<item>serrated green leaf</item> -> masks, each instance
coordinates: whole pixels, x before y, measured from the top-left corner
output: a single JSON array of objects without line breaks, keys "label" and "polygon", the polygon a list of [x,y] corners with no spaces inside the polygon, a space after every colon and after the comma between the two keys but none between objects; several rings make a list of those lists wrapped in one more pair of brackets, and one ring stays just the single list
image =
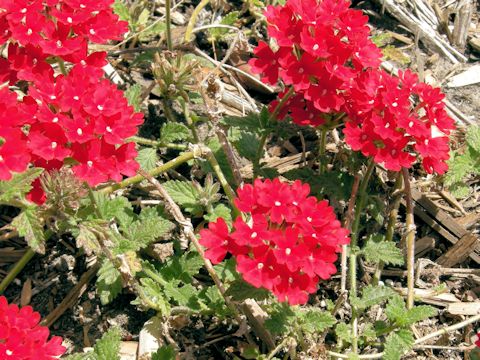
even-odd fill
[{"label": "serrated green leaf", "polygon": [[361,331],[360,335],[363,339],[362,338],[363,342],[367,342],[376,340],[377,338],[376,332],[374,327],[371,323],[367,323]]},{"label": "serrated green leaf", "polygon": [[[227,25],[233,25],[238,19],[239,12],[237,11],[232,11],[230,12],[224,16],[220,22],[220,24]],[[220,28],[213,28],[208,30],[210,37],[211,37],[217,40],[221,38],[221,36],[227,34],[229,30],[228,29]]]},{"label": "serrated green leaf", "polygon": [[398,295],[396,295],[389,301],[386,307],[386,314],[388,319],[400,327],[406,328],[418,322],[434,316],[437,314],[437,310],[433,306],[424,305],[416,306],[411,309],[407,310],[403,298]]},{"label": "serrated green leaf", "polygon": [[176,352],[173,346],[171,345],[165,345],[161,347],[156,351],[156,352],[152,354],[151,360],[175,360],[176,358]]},{"label": "serrated green leaf", "polygon": [[249,298],[252,298],[256,300],[263,300],[269,298],[269,292],[262,288],[257,288],[251,285],[240,279],[238,279],[230,284],[226,292],[226,295],[231,296],[233,300],[241,302]]},{"label": "serrated green leaf", "polygon": [[267,107],[265,105],[259,113],[252,112],[242,117],[238,117],[234,116],[226,117],[222,120],[223,123],[230,126],[236,127],[247,132],[261,135],[265,133],[271,133],[272,131],[278,124],[274,123],[270,123],[270,113]]},{"label": "serrated green leaf", "polygon": [[127,98],[129,105],[133,106],[136,112],[140,111],[141,107],[142,95],[142,89],[141,85],[137,84],[128,87],[126,91],[124,92],[124,96]]},{"label": "serrated green leaf", "polygon": [[328,328],[332,327],[336,322],[335,318],[330,312],[324,311],[317,309],[313,308],[306,311],[302,310],[296,312],[299,319],[301,323],[301,327],[304,332],[311,334],[318,333],[323,331]]},{"label": "serrated green leaf", "polygon": [[407,352],[413,348],[414,338],[412,332],[408,330],[402,329],[397,332],[391,333],[386,339],[383,360],[400,360],[403,355]]},{"label": "serrated green leaf", "polygon": [[454,197],[462,199],[462,198],[466,198],[470,193],[471,192],[471,188],[466,184],[462,182],[463,183],[455,183],[449,186],[449,190]]},{"label": "serrated green leaf", "polygon": [[121,333],[119,328],[114,327],[110,329],[104,334],[100,340],[98,340],[94,346],[94,352],[96,355],[96,360],[120,360],[119,352],[120,346],[121,337]]},{"label": "serrated green leaf", "polygon": [[21,213],[14,218],[11,224],[16,230],[20,236],[24,237],[28,245],[36,252],[43,254],[45,253],[45,241],[46,241],[43,224],[41,220],[41,216],[39,215],[37,207],[29,207],[24,209],[23,209]]},{"label": "serrated green leaf", "polygon": [[151,243],[160,238],[164,237],[174,229],[175,225],[171,222],[151,212],[152,215],[147,217],[141,217],[136,221],[132,223],[125,229],[123,229],[125,235],[135,246],[135,251],[146,247]]},{"label": "serrated green leaf", "polygon": [[120,272],[116,269],[110,261],[105,259],[102,264],[99,270],[97,279],[96,284],[97,293],[99,294],[102,305],[106,305],[115,299],[119,295],[122,290],[122,283],[121,276]]},{"label": "serrated green leaf", "polygon": [[231,211],[232,210],[223,204],[219,204],[213,208],[210,213],[204,215],[204,219],[209,222],[214,222],[219,218],[221,218],[225,220],[227,224],[231,224],[232,220]]},{"label": "serrated green leaf", "polygon": [[346,323],[340,322],[342,323],[337,324],[335,328],[335,333],[337,337],[337,342],[341,342],[345,344],[349,344],[351,343],[352,335],[351,327],[349,327]]},{"label": "serrated green leaf", "polygon": [[190,283],[192,280],[192,276],[197,274],[202,266],[204,265],[203,259],[201,257],[196,251],[190,251],[186,253],[179,257],[178,256],[172,257],[165,263],[159,271],[161,275],[166,281],[179,280],[183,281],[185,283]]},{"label": "serrated green leaf", "polygon": [[234,259],[230,258],[214,266],[214,268],[216,272],[219,276],[223,283],[224,282],[232,282],[236,280],[241,278],[236,270],[236,263]]},{"label": "serrated green leaf", "polygon": [[295,314],[288,306],[281,304],[275,306],[273,311],[269,315],[271,316],[267,319],[266,319],[264,324],[267,329],[273,334],[282,334],[287,333],[290,329],[295,318]]},{"label": "serrated green leaf", "polygon": [[78,248],[83,248],[86,254],[98,253],[97,254],[101,253],[101,249],[96,233],[92,229],[97,225],[92,222],[85,222],[80,224],[78,229],[78,233],[76,235],[76,244]]},{"label": "serrated green leaf", "polygon": [[470,147],[476,151],[478,153],[480,153],[480,127],[475,125],[473,125],[468,127],[465,138],[468,145]]},{"label": "serrated green leaf", "polygon": [[150,16],[150,12],[149,10],[144,8],[139,15],[137,21],[136,20],[136,25],[141,25],[145,26],[147,23]]},{"label": "serrated green leaf", "polygon": [[130,22],[131,19],[129,10],[127,6],[120,0],[116,0],[113,6],[114,13],[118,15],[120,19],[121,20]]},{"label": "serrated green leaf", "polygon": [[183,140],[188,140],[191,134],[190,130],[184,124],[179,123],[168,122],[162,125],[161,132],[160,141],[163,143],[168,143]]},{"label": "serrated green leaf", "polygon": [[241,156],[251,161],[254,161],[259,145],[260,147],[260,142],[258,136],[253,133],[242,131],[237,141],[233,142],[235,147],[239,154]]},{"label": "serrated green leaf", "polygon": [[[168,316],[170,313],[170,305],[165,294],[162,289],[160,284],[150,278],[140,278],[141,287],[140,291],[142,291],[145,298],[147,298],[151,303],[155,305],[156,309],[164,316]],[[149,302],[148,304],[144,303],[142,297],[138,297],[133,303],[134,304],[142,305],[150,309],[151,305]]]},{"label": "serrated green leaf", "polygon": [[126,227],[134,220],[135,216],[132,205],[126,197],[120,196],[111,199],[106,195],[96,190],[93,195],[97,209],[100,214],[101,218],[107,221],[118,220],[121,225]]},{"label": "serrated green leaf", "polygon": [[351,302],[353,306],[360,310],[364,310],[374,305],[380,304],[387,300],[395,294],[396,294],[393,289],[383,286],[368,286],[363,289],[361,298],[352,298]]},{"label": "serrated green leaf", "polygon": [[475,166],[476,156],[473,152],[467,149],[464,154],[456,154],[448,161],[449,169],[445,177],[445,184],[450,185],[462,182],[464,178],[475,170]]},{"label": "serrated green leaf", "polygon": [[376,241],[372,238],[370,238],[362,250],[363,255],[367,261],[376,264],[382,262],[386,264],[399,265],[403,265],[404,261],[404,257],[402,252],[396,245],[393,241],[388,242],[386,241]]},{"label": "serrated green leaf", "polygon": [[148,171],[156,167],[159,160],[158,153],[157,155],[157,150],[154,148],[144,148],[140,150],[139,149],[136,159],[140,166],[143,170]]},{"label": "serrated green leaf", "polygon": [[162,184],[165,189],[175,202],[185,209],[186,211],[196,215],[197,214],[201,214],[203,210],[202,206],[198,203],[199,195],[198,191],[191,182],[182,181],[176,180],[171,180]]},{"label": "serrated green leaf", "polygon": [[32,182],[42,174],[43,170],[42,168],[29,168],[25,172],[13,174],[12,179],[7,181],[0,181],[0,203],[8,204],[10,200],[18,199],[22,199],[32,188]]},{"label": "serrated green leaf", "polygon": [[197,311],[201,309],[200,305],[198,301],[198,290],[190,284],[186,284],[180,287],[175,284],[176,283],[168,282],[164,284],[164,291],[167,296],[173,301],[177,303],[178,305],[187,307],[194,311]]}]

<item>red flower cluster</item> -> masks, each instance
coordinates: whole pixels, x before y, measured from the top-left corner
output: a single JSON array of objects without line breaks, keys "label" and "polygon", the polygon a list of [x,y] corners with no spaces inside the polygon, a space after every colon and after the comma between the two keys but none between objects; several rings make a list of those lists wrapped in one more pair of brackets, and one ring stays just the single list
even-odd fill
[{"label": "red flower cluster", "polygon": [[472,344],[473,342],[479,349],[480,347],[480,329],[478,332],[477,330],[477,334],[473,336],[471,340],[472,340]]},{"label": "red flower cluster", "polygon": [[310,188],[308,184],[303,184],[298,180],[292,184],[284,183],[277,179],[272,180],[262,180],[256,179],[253,186],[248,184],[238,190],[238,196],[235,202],[238,208],[248,219],[237,218],[232,226],[234,231],[230,232],[224,220],[220,218],[214,223],[209,223],[209,228],[200,231],[200,243],[207,248],[205,255],[214,263],[219,263],[230,252],[237,260],[237,271],[242,274],[244,280],[256,287],[263,287],[271,291],[281,301],[288,301],[291,305],[307,303],[309,293],[315,293],[319,279],[327,279],[337,271],[334,265],[342,245],[349,242],[347,229],[342,228],[327,200],[319,201],[314,196],[309,196]]},{"label": "red flower cluster", "polygon": [[[447,115],[443,101],[444,96],[438,88],[433,88],[427,84],[418,82],[418,77],[410,71],[400,72],[398,78],[382,71],[367,71],[360,75],[352,86],[348,94],[345,110],[349,118],[344,131],[346,142],[355,150],[359,150],[366,156],[372,156],[377,163],[383,163],[388,170],[399,171],[403,167],[410,168],[416,159],[415,153],[421,157],[424,169],[429,173],[443,174],[448,168],[445,162],[449,157],[449,139],[447,135],[455,128],[453,120]],[[417,105],[413,108],[410,98],[416,98]]]},{"label": "red flower cluster", "polygon": [[254,52],[257,58],[251,60],[250,64],[253,72],[261,74],[263,82],[275,85],[280,78],[285,85],[292,85],[296,94],[286,106],[293,121],[302,125],[323,125],[323,120],[320,114],[340,111],[345,99],[341,94],[348,88],[351,79],[368,67],[377,67],[380,62],[381,51],[369,40],[368,18],[360,11],[349,8],[350,2],[343,0],[306,0],[288,0],[284,6],[268,6],[265,15],[267,19],[269,36],[276,40],[276,52],[266,42],[260,42]]},{"label": "red flower cluster", "polygon": [[[399,79],[379,70],[380,51],[368,38],[367,17],[360,12],[349,8],[349,1],[339,0],[287,0],[285,6],[268,7],[266,13],[269,35],[276,40],[278,50],[274,51],[265,42],[260,42],[254,53],[258,57],[249,61],[253,71],[261,74],[264,82],[275,84],[280,79],[295,90],[294,95],[287,99],[277,118],[282,119],[288,114],[296,124],[317,126],[324,125],[333,113],[346,113],[348,117],[345,130],[346,142],[355,150],[360,150],[365,156],[372,156],[377,163],[383,163],[387,169],[397,171],[403,167],[410,168],[419,155],[427,172],[442,174],[448,169],[445,161],[449,158],[449,133],[454,127],[453,120],[447,115],[440,90],[419,82],[417,76],[408,71],[401,73]],[[271,110],[278,105],[278,100],[271,103]],[[286,90],[279,97],[284,98]],[[418,105],[413,107],[412,100]]]},{"label": "red flower cluster", "polygon": [[0,359],[29,360],[45,360],[56,359],[65,352],[66,348],[60,344],[63,342],[61,337],[56,336],[48,340],[49,334],[48,328],[39,325],[40,315],[38,312],[34,312],[31,306],[26,306],[20,309],[14,304],[9,305],[5,297],[0,297]]},{"label": "red flower cluster", "polygon": [[[1,43],[8,42],[8,59],[0,59],[0,81],[18,85],[25,94],[19,101],[17,94],[5,87],[0,90],[0,180],[9,180],[14,172],[23,172],[30,164],[50,170],[64,166],[66,158],[74,161],[73,171],[82,180],[93,186],[111,179],[119,182],[123,175],[132,176],[139,167],[134,160],[137,154],[133,143],[125,143],[125,139],[137,133],[137,126],[143,122],[142,115],[134,112],[121,91],[103,77],[102,67],[107,64],[105,52],[96,52],[88,55],[88,41],[99,43],[120,39],[127,28],[127,23],[119,20],[113,13],[111,6],[114,0],[47,0],[0,0],[0,23]],[[73,63],[68,74],[56,75],[50,64],[57,61]],[[44,202],[43,193],[37,180],[30,199],[39,203]]]}]

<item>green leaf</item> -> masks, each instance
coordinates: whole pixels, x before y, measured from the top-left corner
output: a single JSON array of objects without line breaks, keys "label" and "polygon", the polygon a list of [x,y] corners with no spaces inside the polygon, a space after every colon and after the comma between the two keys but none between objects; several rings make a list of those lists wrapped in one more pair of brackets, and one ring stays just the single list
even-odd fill
[{"label": "green leaf", "polygon": [[151,243],[160,238],[164,237],[174,229],[175,225],[171,222],[159,216],[154,208],[151,209],[154,211],[149,211],[143,210],[138,220],[130,224],[124,231],[125,236],[131,241],[134,249],[137,250],[147,247]]},{"label": "green leaf", "polygon": [[223,218],[226,222],[227,224],[231,224],[232,222],[231,209],[226,206],[226,205],[222,204],[218,204],[218,205],[214,207],[210,213],[204,215],[204,219],[209,222],[214,222],[219,218]]},{"label": "green leaf", "polygon": [[120,360],[119,352],[120,348],[121,333],[119,328],[114,327],[110,329],[103,335],[101,339],[97,340],[93,350],[86,353],[79,353],[70,355],[64,359],[67,360]]},{"label": "green leaf", "polygon": [[77,247],[83,248],[86,254],[97,253],[97,254],[101,253],[101,248],[99,243],[97,237],[96,233],[92,230],[97,224],[90,221],[86,221],[79,225],[78,234],[76,234],[76,243]]},{"label": "green leaf", "polygon": [[188,140],[191,134],[190,130],[184,125],[180,123],[166,122],[168,123],[163,124],[161,131],[160,141],[163,143],[168,143],[176,141],[184,140]]},{"label": "green leaf", "polygon": [[216,272],[219,276],[223,283],[224,282],[232,282],[236,280],[241,278],[236,270],[236,263],[234,259],[230,258],[214,266],[214,268]]},{"label": "green leaf", "polygon": [[199,270],[204,264],[203,260],[197,252],[192,250],[183,254],[182,256],[178,257],[179,256],[172,257],[164,264],[160,270],[161,275],[166,281],[179,280],[183,281],[185,283],[190,283],[192,280],[192,276],[198,274]]},{"label": "green leaf", "polygon": [[400,327],[407,328],[412,325],[418,322],[434,316],[437,314],[437,310],[433,306],[424,305],[416,306],[411,309],[407,310],[403,298],[398,295],[396,295],[389,301],[386,307],[386,314],[388,319]]},{"label": "green leaf", "polygon": [[287,333],[290,329],[295,318],[295,313],[287,305],[283,304],[278,304],[274,306],[274,310],[270,314],[270,318],[266,319],[264,324],[267,329],[273,334],[282,334]]},{"label": "green leaf", "polygon": [[194,186],[191,182],[182,181],[176,180],[171,180],[162,184],[172,199],[187,211],[193,214],[201,214],[203,210],[202,206],[198,204],[199,192]]},{"label": "green leaf", "polygon": [[175,360],[176,358],[176,352],[173,346],[171,345],[165,345],[161,347],[156,351],[156,352],[152,354],[151,360]]},{"label": "green leaf", "polygon": [[153,303],[156,309],[164,316],[168,316],[170,313],[170,305],[159,283],[150,278],[141,278],[140,281],[141,285],[140,290],[143,294],[152,304],[148,303],[145,303],[142,297],[138,297],[132,304],[145,306],[146,308],[150,308]]},{"label": "green leaf", "polygon": [[368,342],[373,341],[377,339],[377,335],[374,327],[371,323],[367,323],[362,330],[360,334],[361,338],[362,337],[363,342]]},{"label": "green leaf", "polygon": [[102,305],[106,305],[115,299],[119,295],[122,290],[122,284],[121,275],[117,269],[113,265],[109,260],[105,259],[102,264],[98,272],[98,275],[96,283],[97,293],[99,294]]},{"label": "green leaf", "polygon": [[42,168],[31,168],[22,173],[14,173],[12,179],[8,181],[0,181],[0,203],[4,203],[8,204],[9,201],[16,199],[22,199],[32,188],[32,182],[42,174],[43,170]]},{"label": "green leaf", "polygon": [[458,182],[460,183],[455,183],[449,186],[449,189],[453,196],[457,198],[465,198],[470,194],[471,188],[466,184],[462,182],[463,183]]},{"label": "green leaf", "polygon": [[480,127],[475,125],[473,125],[468,127],[466,134],[466,141],[469,147],[473,149],[478,153],[480,153]]},{"label": "green leaf", "polygon": [[261,288],[257,288],[251,285],[240,279],[238,279],[231,283],[226,292],[226,295],[231,296],[234,301],[238,301],[240,302],[245,300],[249,298],[252,298],[256,300],[263,300],[269,298],[269,292],[265,289]]},{"label": "green leaf", "polygon": [[39,214],[37,207],[29,207],[24,209],[21,213],[14,218],[11,224],[16,230],[20,236],[24,237],[28,245],[36,252],[43,254],[45,253],[45,243],[46,239],[44,231],[44,227]]},{"label": "green leaf", "polygon": [[136,23],[137,25],[141,25],[145,26],[147,23],[150,16],[150,12],[149,10],[144,8],[139,15],[137,20]]},{"label": "green leaf", "polygon": [[328,328],[332,327],[336,323],[336,319],[330,312],[324,311],[317,309],[313,308],[306,311],[302,310],[297,312],[298,317],[301,322],[301,328],[307,333],[312,334],[321,332]]},{"label": "green leaf", "polygon": [[[225,25],[232,25],[238,20],[239,12],[237,11],[232,11],[230,12],[224,16],[220,22],[220,24]],[[229,29],[221,28],[213,28],[208,30],[209,33],[211,38],[217,39],[217,40],[221,38],[221,36],[226,34],[230,31]]]},{"label": "green leaf", "polygon": [[342,342],[346,344],[350,344],[351,343],[352,335],[351,327],[347,325],[348,324],[342,322],[342,323],[337,324],[335,328],[335,332],[337,337],[337,342],[341,341]]},{"label": "green leaf", "polygon": [[110,329],[104,334],[100,340],[98,340],[94,346],[95,360],[120,360],[119,351],[120,347],[121,333],[119,328],[114,327]]},{"label": "green leaf", "polygon": [[122,226],[128,226],[133,220],[135,216],[132,205],[126,197],[120,196],[111,199],[106,195],[98,191],[93,193],[97,209],[101,216],[101,218],[107,221],[118,220]]},{"label": "green leaf", "polygon": [[225,117],[222,121],[225,125],[236,127],[247,132],[256,134],[261,135],[265,133],[271,133],[279,124],[275,122],[270,122],[270,113],[268,107],[264,106],[259,113],[250,112],[246,116],[240,117],[235,116]]},{"label": "green leaf", "polygon": [[393,241],[385,242],[383,234],[380,241],[376,241],[375,237],[371,236],[362,250],[363,255],[367,261],[376,264],[382,262],[386,264],[399,265],[403,265],[404,261],[403,253],[396,245]]},{"label": "green leaf", "polygon": [[173,301],[177,303],[178,305],[187,307],[194,311],[200,310],[200,305],[198,299],[198,290],[190,284],[186,284],[180,287],[175,285],[175,283],[171,282],[166,282],[164,285],[164,291],[167,296]]},{"label": "green leaf", "polygon": [[412,332],[408,330],[402,329],[397,332],[391,333],[386,339],[384,351],[384,360],[400,360],[403,355],[407,352],[413,348],[414,338]]},{"label": "green leaf", "polygon": [[318,176],[318,173],[311,169],[306,167],[298,169],[293,169],[282,175],[290,180],[295,180],[299,179],[310,184],[312,194],[323,198],[327,193],[329,197],[339,200],[346,200],[349,198],[353,182],[353,177],[349,174],[345,172],[335,171],[330,171]]},{"label": "green leaf", "polygon": [[250,132],[242,131],[238,140],[234,142],[234,145],[239,154],[243,157],[251,161],[255,161],[257,150],[260,144],[258,136]]},{"label": "green leaf", "polygon": [[148,171],[156,167],[159,160],[158,153],[157,155],[157,150],[154,148],[144,148],[140,150],[139,149],[136,159],[140,166],[143,170]]},{"label": "green leaf", "polygon": [[130,22],[131,18],[130,13],[127,6],[120,0],[116,0],[113,6],[114,13],[118,15],[120,18],[120,20],[126,21]]},{"label": "green leaf", "polygon": [[128,89],[124,92],[124,96],[127,98],[129,105],[133,106],[136,112],[140,111],[141,107],[142,95],[142,89],[141,85],[137,84],[128,87]]},{"label": "green leaf", "polygon": [[391,288],[383,286],[371,286],[369,285],[363,289],[361,298],[352,298],[351,302],[353,306],[360,310],[364,310],[374,305],[380,304],[387,300],[395,294],[397,294]]}]

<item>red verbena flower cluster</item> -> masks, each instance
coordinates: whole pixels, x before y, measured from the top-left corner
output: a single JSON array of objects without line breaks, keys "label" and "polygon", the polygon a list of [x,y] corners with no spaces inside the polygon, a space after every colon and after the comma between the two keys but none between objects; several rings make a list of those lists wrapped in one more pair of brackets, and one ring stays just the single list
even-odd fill
[{"label": "red verbena flower cluster", "polygon": [[[111,7],[113,0],[0,0],[0,44],[6,43],[8,55],[6,59],[0,59],[0,81],[19,86],[22,91],[21,95],[5,86],[0,90],[0,180],[10,180],[13,172],[21,172],[31,165],[49,170],[61,168],[69,160],[75,174],[92,186],[108,180],[119,181],[123,175],[132,176],[139,166],[134,160],[137,154],[133,143],[125,143],[126,139],[137,133],[137,126],[143,122],[142,115],[134,112],[120,90],[103,77],[103,67],[107,64],[105,52],[88,53],[88,42],[102,43],[120,39],[127,30],[127,23],[118,19]],[[44,201],[43,193],[37,180],[30,196],[31,200],[40,203]],[[65,61],[71,63],[70,72],[59,75],[55,73],[51,63],[59,62],[62,67]]]},{"label": "red verbena flower cluster", "polygon": [[261,74],[262,81],[274,85],[280,78],[285,85],[294,87],[295,94],[284,108],[289,110],[281,114],[280,118],[289,113],[294,122],[304,125],[323,125],[322,113],[339,112],[344,102],[343,92],[348,89],[351,78],[368,67],[379,66],[381,53],[369,38],[368,18],[360,11],[349,8],[350,2],[343,0],[326,0],[318,2],[314,0],[288,0],[284,6],[268,6],[265,14],[268,24],[268,35],[276,41],[275,52],[266,42],[260,42],[254,51],[257,57],[250,61],[252,71]]},{"label": "red verbena flower cluster", "polygon": [[[381,51],[369,40],[369,30],[366,17],[359,11],[348,8],[351,2],[342,0],[288,0],[284,6],[268,7],[265,15],[267,19],[269,36],[276,40],[275,51],[266,42],[260,42],[254,52],[257,57],[249,61],[253,71],[260,74],[264,82],[275,85],[280,79],[287,88],[278,96],[281,100],[293,88],[294,92],[285,102],[277,118],[282,119],[289,115],[296,124],[313,126],[330,125],[327,121],[336,113],[346,113],[345,140],[354,150],[360,150],[364,155],[373,157],[377,163],[383,163],[387,169],[397,171],[403,167],[410,168],[417,157],[421,158],[424,169],[429,173],[443,174],[447,169],[446,161],[449,157],[449,135],[454,126],[453,120],[447,115],[440,90],[418,81],[418,77],[409,71],[403,72],[396,78],[379,69]],[[276,108],[279,102],[274,100],[270,109]]]},{"label": "red verbena flower cluster", "polygon": [[246,218],[238,217],[233,224],[233,230],[230,232],[224,220],[220,218],[215,222],[209,224],[209,228],[200,231],[200,243],[207,248],[205,255],[214,263],[220,263],[228,252],[235,257],[237,264],[237,271],[242,274],[244,280],[256,287],[263,287],[271,291],[281,301],[288,301],[291,305],[307,303],[308,294],[315,293],[319,279],[327,279],[337,271],[334,265],[342,246],[349,242],[348,231],[343,228],[326,200],[318,201],[314,196],[309,196],[310,188],[308,184],[303,184],[298,180],[291,184],[282,182],[278,179],[270,180],[262,180],[256,179],[253,185],[247,184],[237,191],[236,205]]},{"label": "red verbena flower cluster", "polygon": [[20,309],[17,305],[13,304],[9,305],[5,297],[0,297],[0,359],[25,360],[45,360],[56,359],[65,352],[66,348],[62,344],[62,337],[55,336],[48,340],[49,334],[48,328],[39,325],[40,315],[38,312],[34,312],[31,306],[25,306]]},{"label": "red verbena flower cluster", "polygon": [[[410,168],[416,159],[416,153],[421,158],[424,169],[429,173],[443,174],[448,168],[446,161],[449,157],[449,140],[448,135],[455,126],[453,120],[447,115],[443,100],[444,96],[439,89],[418,81],[418,77],[410,71],[399,72],[399,77],[395,77],[383,71],[365,71],[352,86],[348,94],[345,110],[349,118],[344,128],[345,140],[354,150],[359,150],[366,156],[372,156],[377,163],[383,163],[388,170],[399,171],[403,167]],[[411,103],[411,97],[415,97],[417,104],[414,108]]]}]

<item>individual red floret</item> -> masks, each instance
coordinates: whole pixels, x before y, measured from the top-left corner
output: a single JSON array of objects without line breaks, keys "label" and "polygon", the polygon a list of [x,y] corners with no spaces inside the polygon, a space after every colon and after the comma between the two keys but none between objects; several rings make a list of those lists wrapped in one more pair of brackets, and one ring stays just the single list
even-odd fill
[{"label": "individual red floret", "polygon": [[0,130],[0,180],[10,180],[13,172],[21,173],[27,169],[30,159],[30,153],[27,148],[26,137],[19,128],[1,127]]},{"label": "individual red floret", "polygon": [[74,28],[77,34],[82,35],[87,38],[92,42],[102,44],[107,42],[110,40],[121,40],[124,33],[128,32],[128,22],[124,21],[120,21],[118,15],[114,14],[111,10],[107,11],[102,11],[88,21],[80,24]]},{"label": "individual red floret", "polygon": [[51,124],[40,123],[32,125],[28,135],[28,148],[30,149],[31,153],[45,160],[63,160],[71,154],[71,150],[66,147],[67,139],[64,131],[60,125],[56,124]]},{"label": "individual red floret", "polygon": [[32,307],[26,306],[19,309],[17,305],[13,304],[9,305],[5,297],[0,297],[0,359],[30,360],[32,359],[45,360],[51,360],[56,359],[66,351],[66,347],[62,346],[62,341],[61,337],[55,336],[48,340],[49,334],[48,328],[39,325],[40,317],[39,313],[33,311]]}]

